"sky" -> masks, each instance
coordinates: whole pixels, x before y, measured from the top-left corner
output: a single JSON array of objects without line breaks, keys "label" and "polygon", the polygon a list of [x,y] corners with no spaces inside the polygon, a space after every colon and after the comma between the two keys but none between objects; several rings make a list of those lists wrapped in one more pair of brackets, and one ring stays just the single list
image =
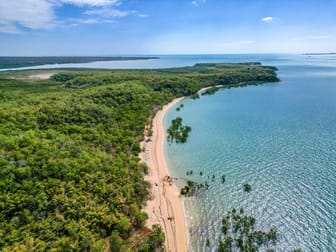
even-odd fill
[{"label": "sky", "polygon": [[56,56],[107,55],[200,54],[258,53],[298,53],[321,52],[336,52],[336,0],[0,0],[0,56]]}]

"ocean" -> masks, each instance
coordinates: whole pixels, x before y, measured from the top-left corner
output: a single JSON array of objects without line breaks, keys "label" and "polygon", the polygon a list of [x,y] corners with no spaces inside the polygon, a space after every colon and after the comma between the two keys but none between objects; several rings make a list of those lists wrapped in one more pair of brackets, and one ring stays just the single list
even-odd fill
[{"label": "ocean", "polygon": [[[277,228],[280,237],[274,248],[278,251],[289,251],[299,247],[304,251],[336,251],[336,72],[336,55],[245,55],[235,55],[215,61],[232,62],[257,61],[278,67],[278,75],[282,82],[237,88],[223,89],[211,96],[203,96],[197,100],[188,98],[182,101],[184,107],[178,112],[174,106],[165,116],[165,127],[169,126],[171,120],[178,116],[182,116],[184,124],[191,126],[192,131],[186,144],[165,144],[166,159],[171,175],[178,178],[181,187],[187,179],[199,182],[209,181],[210,189],[201,193],[196,197],[185,199],[185,205],[187,212],[191,246],[193,251],[216,251],[221,234],[221,218],[232,208],[244,208],[246,213],[255,217],[257,229],[268,230],[273,226]],[[245,183],[252,185],[252,190],[249,194],[242,190]],[[226,175],[226,183],[221,182],[221,175]],[[193,176],[187,176],[185,172],[193,170]],[[211,242],[210,248],[205,246],[208,238]]]},{"label": "ocean", "polygon": [[[164,119],[166,129],[174,117],[181,116],[185,124],[193,128],[187,143],[183,144],[165,144],[165,155],[171,175],[178,178],[178,185],[182,187],[187,179],[202,182],[209,179],[210,189],[201,193],[196,197],[186,199],[185,204],[188,220],[190,243],[193,251],[216,251],[221,234],[221,218],[231,208],[244,208],[246,213],[256,217],[257,228],[267,230],[272,226],[276,227],[280,236],[275,247],[276,251],[289,251],[298,247],[306,251],[336,251],[336,59],[336,55],[308,55],[244,54],[242,55],[162,55],[160,59],[140,61],[100,62],[81,64],[66,64],[29,67],[24,69],[52,68],[56,67],[117,68],[161,68],[187,66],[203,62],[236,62],[259,61],[266,65],[277,66],[281,82],[237,88],[223,89],[211,96],[202,96],[199,100],[186,99],[182,101],[184,107],[178,112],[176,106],[169,110]],[[245,193],[242,185],[246,183],[251,184],[253,190],[249,193]],[[221,183],[221,175],[226,175],[225,184]],[[211,242],[210,247],[206,247],[206,241],[209,237]],[[185,172],[193,170],[193,176],[187,176]]]}]

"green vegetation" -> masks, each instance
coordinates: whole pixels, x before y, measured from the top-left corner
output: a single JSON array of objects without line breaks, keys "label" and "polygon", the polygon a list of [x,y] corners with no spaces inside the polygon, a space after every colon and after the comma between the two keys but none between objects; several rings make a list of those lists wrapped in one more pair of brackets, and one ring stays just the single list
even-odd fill
[{"label": "green vegetation", "polygon": [[184,106],[184,104],[180,104],[180,106],[176,108],[176,111],[180,111]]},{"label": "green vegetation", "polygon": [[198,192],[199,192],[202,190],[207,190],[209,189],[209,185],[207,181],[203,183],[199,183],[189,180],[188,180],[186,185],[181,189],[180,193],[182,196],[189,197],[196,196]]},{"label": "green vegetation", "polygon": [[194,196],[196,192],[197,186],[196,182],[195,182],[188,180],[187,183],[187,185],[182,188],[181,189],[180,194],[181,192],[181,195],[188,197]]},{"label": "green vegetation", "polygon": [[142,227],[147,216],[141,209],[147,199],[149,184],[143,180],[148,168],[139,162],[138,154],[141,150],[139,143],[144,139],[143,133],[146,125],[150,125],[155,112],[175,97],[195,94],[201,87],[223,84],[230,86],[259,82],[277,81],[275,72],[270,68],[247,64],[200,65],[193,67],[157,70],[120,70],[116,71],[80,70],[64,72],[55,75],[51,80],[29,81],[13,79],[13,75],[26,72],[0,73],[0,250],[7,251],[152,251],[153,247],[160,247],[164,236],[157,226],[151,232]]},{"label": "green vegetation", "polygon": [[175,118],[177,119],[172,120],[172,124],[171,125],[168,129],[167,131],[168,135],[167,137],[169,142],[173,142],[174,141],[177,143],[184,143],[186,142],[188,137],[191,130],[191,127],[187,126],[183,126],[182,123],[183,119],[180,117]]},{"label": "green vegetation", "polygon": [[[36,251],[43,251],[55,249],[74,251],[100,251],[107,245],[123,244],[137,228],[141,228],[147,217],[141,208],[148,195],[148,183],[143,180],[147,167],[139,163],[138,154],[140,150],[139,142],[143,139],[143,129],[154,107],[167,102],[171,99],[170,95],[153,91],[137,83],[127,83],[72,90],[62,87],[63,83],[58,84],[52,81],[42,82],[29,82],[1,79],[0,145],[0,250],[16,251],[30,246]],[[119,241],[112,244],[111,240]]]},{"label": "green vegetation", "polygon": [[159,251],[163,251],[163,245],[165,238],[165,236],[161,229],[162,228],[158,225],[153,225],[152,227],[152,231],[148,238],[143,243],[138,246],[138,252],[148,252]]},{"label": "green vegetation", "polygon": [[250,192],[252,190],[252,186],[249,184],[244,184],[243,187],[245,192]]},{"label": "green vegetation", "polygon": [[256,220],[252,217],[244,214],[244,210],[240,209],[239,213],[236,209],[234,209],[226,214],[222,220],[222,232],[224,236],[219,243],[218,251],[223,252],[241,251],[242,252],[257,252],[260,248],[267,249],[276,243],[278,236],[276,229],[273,226],[268,232],[260,231],[255,228],[255,224]]},{"label": "green vegetation", "polygon": [[186,175],[189,176],[193,175],[193,171],[191,170],[189,171],[188,172],[187,170]]},{"label": "green vegetation", "polygon": [[215,175],[213,173],[212,178],[212,182],[216,181],[215,180]]},{"label": "green vegetation", "polygon": [[203,96],[206,95],[210,95],[215,94],[219,89],[220,91],[220,87],[214,86],[216,87],[211,87],[206,89],[201,95]]},{"label": "green vegetation", "polygon": [[51,64],[55,64],[76,63],[86,63],[98,61],[118,61],[137,60],[158,59],[158,57],[0,57],[0,69],[7,68],[27,67],[32,66]]},{"label": "green vegetation", "polygon": [[224,175],[222,175],[221,180],[222,180],[222,184],[224,184],[226,180],[226,176]]},{"label": "green vegetation", "polygon": [[168,92],[174,95],[174,97],[187,96],[191,96],[197,93],[201,88],[205,87],[221,85],[225,87],[230,87],[243,86],[253,84],[258,84],[266,82],[272,82],[279,81],[273,67],[268,67],[250,63],[242,64],[226,64],[197,64],[192,67],[175,68],[154,70],[125,70],[103,71],[87,71],[57,74],[54,78],[66,77],[69,80],[65,83],[68,88],[79,88],[87,86],[96,86],[108,84],[113,84],[128,81],[135,81],[139,82],[155,91],[159,91]]}]

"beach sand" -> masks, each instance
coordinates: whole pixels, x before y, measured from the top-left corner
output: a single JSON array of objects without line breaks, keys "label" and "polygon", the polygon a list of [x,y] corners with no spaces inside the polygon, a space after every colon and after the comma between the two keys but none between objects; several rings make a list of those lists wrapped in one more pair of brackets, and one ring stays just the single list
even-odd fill
[{"label": "beach sand", "polygon": [[55,72],[46,72],[42,73],[38,73],[27,76],[27,79],[34,80],[43,80],[48,79],[52,76],[55,75]]},{"label": "beach sand", "polygon": [[149,215],[146,224],[149,228],[154,224],[158,224],[162,227],[166,237],[165,242],[165,251],[174,252],[181,252],[188,251],[188,237],[186,221],[183,204],[183,200],[180,195],[179,190],[169,176],[164,154],[164,137],[163,118],[166,111],[178,102],[184,97],[175,99],[170,103],[166,105],[159,111],[157,113],[153,120],[153,134],[150,141],[145,141],[141,144],[144,150],[140,155],[141,160],[149,166],[149,174],[144,178],[151,183],[151,198],[143,210]]},{"label": "beach sand", "polygon": [[29,80],[33,81],[40,80],[46,80],[48,79],[59,72],[60,71],[53,70],[55,71],[49,71],[38,70],[34,71],[31,71],[27,73],[26,72],[14,73],[15,74],[9,77],[13,79],[25,80]]}]

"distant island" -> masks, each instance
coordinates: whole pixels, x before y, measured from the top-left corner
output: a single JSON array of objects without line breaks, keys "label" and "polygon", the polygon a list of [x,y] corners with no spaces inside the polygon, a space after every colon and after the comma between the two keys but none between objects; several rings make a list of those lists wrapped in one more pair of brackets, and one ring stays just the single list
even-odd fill
[{"label": "distant island", "polygon": [[159,59],[159,57],[135,56],[126,57],[122,56],[104,57],[93,57],[89,56],[81,57],[65,56],[67,57],[59,56],[46,56],[44,57],[0,57],[0,69],[13,68],[26,67],[42,65],[51,64],[55,64],[78,63],[87,63],[99,61],[119,61],[140,60]]}]

